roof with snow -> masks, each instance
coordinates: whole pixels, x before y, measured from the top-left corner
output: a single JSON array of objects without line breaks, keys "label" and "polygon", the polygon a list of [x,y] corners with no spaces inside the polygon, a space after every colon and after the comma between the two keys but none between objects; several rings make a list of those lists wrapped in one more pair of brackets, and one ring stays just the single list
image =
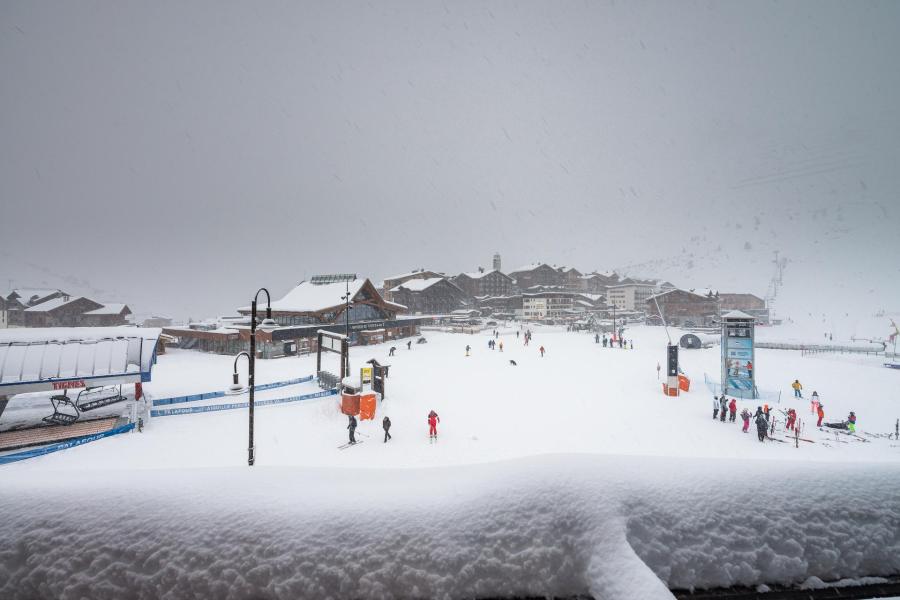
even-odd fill
[{"label": "roof with snow", "polygon": [[510,273],[515,273],[526,272],[534,270],[540,267],[545,266],[551,268],[545,263],[539,262],[537,263],[533,263],[510,271]]},{"label": "roof with snow", "polygon": [[472,279],[480,279],[485,277],[493,273],[498,273],[505,277],[509,276],[498,270],[494,269],[490,270],[476,272],[472,272],[460,273]]},{"label": "roof with snow", "polygon": [[[342,298],[349,291],[351,298],[355,297],[366,283],[367,279],[358,279],[348,282],[339,282],[317,285],[307,281],[302,282],[280,299],[272,302],[271,307],[273,311],[302,312],[319,312],[333,307],[342,306],[345,302]],[[251,307],[246,307],[239,310],[249,311]]]},{"label": "roof with snow", "polygon": [[753,320],[754,317],[743,312],[738,310],[732,310],[727,313],[722,315],[723,318],[729,318],[744,319]]},{"label": "roof with snow", "polygon": [[402,288],[411,291],[422,291],[444,280],[444,278],[438,277],[439,278],[417,279],[413,279],[405,282],[391,289],[391,291],[398,291]]},{"label": "roof with snow", "polygon": [[149,381],[157,343],[161,330],[157,328],[113,327],[87,327],[83,328],[37,328],[0,330],[0,394],[6,395],[45,390],[91,387],[100,385]]},{"label": "roof with snow", "polygon": [[75,297],[67,297],[63,296],[63,297],[56,298],[30,307],[25,309],[25,312],[46,312],[54,310],[63,306],[77,301],[83,299],[90,300],[81,296]]},{"label": "roof with snow", "polygon": [[118,315],[127,309],[130,314],[130,310],[125,303],[109,303],[101,307],[101,308],[85,312],[86,315]]},{"label": "roof with snow", "polygon": [[7,297],[14,293],[22,300],[27,301],[34,297],[41,298],[57,293],[65,293],[58,289],[54,288],[17,288],[10,291],[7,295]]}]

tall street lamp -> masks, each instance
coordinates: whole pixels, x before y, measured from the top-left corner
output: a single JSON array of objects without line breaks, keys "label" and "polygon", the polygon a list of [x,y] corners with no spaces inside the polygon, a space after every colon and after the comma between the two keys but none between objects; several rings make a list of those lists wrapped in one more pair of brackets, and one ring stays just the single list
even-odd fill
[{"label": "tall street lamp", "polygon": [[226,392],[228,394],[236,394],[243,393],[246,388],[239,383],[238,366],[238,360],[242,357],[246,357],[248,360],[248,376],[249,374],[249,365],[251,361],[250,353],[242,351],[235,356],[233,371],[233,381]]},{"label": "tall street lamp", "polygon": [[255,460],[254,431],[254,402],[255,380],[256,340],[257,318],[257,305],[258,297],[261,292],[265,292],[267,299],[266,317],[260,324],[260,330],[265,331],[270,331],[278,327],[271,315],[271,301],[269,291],[265,288],[260,288],[254,297],[251,306],[251,317],[250,350],[248,382],[249,388],[249,435],[248,458],[248,465],[253,467]]}]

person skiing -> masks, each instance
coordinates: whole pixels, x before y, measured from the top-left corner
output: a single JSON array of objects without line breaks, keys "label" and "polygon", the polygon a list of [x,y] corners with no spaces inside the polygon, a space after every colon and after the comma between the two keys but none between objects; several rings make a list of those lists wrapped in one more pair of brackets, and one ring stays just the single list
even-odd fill
[{"label": "person skiing", "polygon": [[598,344],[600,343],[600,339],[599,334],[595,334],[595,343]]},{"label": "person skiing", "polygon": [[751,414],[747,408],[744,408],[741,413],[741,416],[743,420],[743,425],[742,432],[747,434],[749,427]]},{"label": "person skiing", "polygon": [[857,419],[855,413],[852,411],[850,411],[847,422],[847,428],[851,433],[855,433],[855,428]]},{"label": "person skiing", "polygon": [[718,413],[720,408],[720,404],[719,397],[714,395],[713,404],[713,418],[715,421],[718,417]]},{"label": "person skiing", "polygon": [[434,410],[430,410],[427,421],[429,425],[429,434],[430,438],[437,438],[437,423],[441,422],[438,414]]},{"label": "person skiing", "polygon": [[787,430],[794,431],[794,426],[796,419],[796,411],[792,408],[788,408],[787,419],[785,427]]},{"label": "person skiing", "polygon": [[802,398],[802,385],[797,378],[791,385],[794,391],[795,398]]},{"label": "person skiing", "polygon": [[520,330],[518,330],[517,329],[516,334],[517,340],[520,336]]},{"label": "person skiing", "polygon": [[602,340],[602,345],[605,349],[607,346],[607,338],[604,336]]},{"label": "person skiing", "polygon": [[349,431],[349,444],[355,444],[356,442],[355,436],[355,432],[357,425],[357,421],[354,415],[349,415],[349,423],[347,427]]},{"label": "person skiing", "polygon": [[407,343],[408,350],[411,350],[412,341],[410,339]]},{"label": "person skiing", "polygon": [[545,348],[542,346],[541,345],[539,349],[541,356],[542,357],[543,357],[545,353]]},{"label": "person skiing", "polygon": [[467,358],[468,357],[471,349],[470,345],[466,345],[465,350]]},{"label": "person skiing", "polygon": [[735,422],[737,413],[737,408],[736,399],[732,398],[728,406],[730,415],[729,418],[729,422]]},{"label": "person skiing", "polygon": [[503,353],[503,343],[501,340],[499,343],[499,352]]},{"label": "person skiing", "polygon": [[391,346],[389,350],[389,356],[394,356],[395,350],[396,352],[396,348],[395,346]]},{"label": "person skiing", "polygon": [[823,404],[819,403],[817,409],[817,416],[818,418],[817,423],[817,427],[821,427],[824,416]]},{"label": "person skiing", "polygon": [[725,422],[727,414],[727,397],[723,394],[720,398],[720,421]]},{"label": "person skiing", "polygon": [[631,340],[629,340],[629,349],[634,349],[633,344],[633,339]]},{"label": "person skiing", "polygon": [[812,414],[816,414],[819,401],[819,397],[817,391],[813,391],[811,398],[811,410]]},{"label": "person skiing", "polygon": [[384,443],[393,438],[389,432],[391,426],[391,422],[389,417],[385,416],[383,420],[383,427],[385,435],[384,438]]},{"label": "person skiing", "polygon": [[768,422],[765,414],[762,410],[758,409],[757,414],[755,421],[757,428],[758,438],[760,442],[764,442],[767,434]]}]

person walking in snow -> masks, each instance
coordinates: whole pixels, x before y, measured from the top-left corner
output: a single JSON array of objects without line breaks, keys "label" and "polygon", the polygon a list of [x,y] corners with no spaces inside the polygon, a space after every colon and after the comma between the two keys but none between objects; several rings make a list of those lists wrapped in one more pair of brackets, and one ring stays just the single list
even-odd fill
[{"label": "person walking in snow", "polygon": [[847,427],[850,432],[855,433],[856,422],[857,420],[855,413],[852,411],[850,411],[847,422]]},{"label": "person walking in snow", "polygon": [[741,416],[743,421],[743,425],[742,432],[747,433],[749,429],[750,424],[750,420],[751,414],[747,408],[744,408],[741,413]]},{"label": "person walking in snow", "polygon": [[470,353],[470,345],[466,345],[465,350],[466,354],[464,354],[468,357]]},{"label": "person walking in snow", "polygon": [[412,343],[410,339],[407,343],[408,350],[411,350],[411,347]]},{"label": "person walking in snow", "polygon": [[602,345],[605,349],[607,346],[607,338],[604,336],[602,339]]},{"label": "person walking in snow", "polygon": [[797,378],[791,385],[794,391],[795,398],[802,398],[802,385]]},{"label": "person walking in snow", "polygon": [[543,357],[545,353],[545,348],[542,346],[541,345],[539,349],[541,356],[542,357]]},{"label": "person walking in snow", "polygon": [[629,348],[633,350],[634,348],[633,343],[633,339],[631,340],[629,340]]},{"label": "person walking in snow", "polygon": [[811,413],[816,415],[819,402],[819,397],[817,391],[813,391],[811,398]]},{"label": "person walking in snow", "polygon": [[737,408],[736,399],[732,398],[728,406],[729,408],[729,422],[735,422],[737,413]]},{"label": "person walking in snow", "polygon": [[720,421],[725,422],[727,414],[727,397],[723,394],[720,398]]},{"label": "person walking in snow", "polygon": [[396,352],[396,348],[395,346],[391,346],[389,350],[389,356],[394,356],[395,350]]},{"label": "person walking in snow", "polygon": [[430,438],[437,438],[437,425],[440,421],[438,414],[434,410],[430,410],[427,421],[429,426],[429,434]]},{"label": "person walking in snow", "polygon": [[518,330],[517,329],[516,334],[517,340],[520,336],[520,330]]},{"label": "person walking in snow", "polygon": [[384,439],[384,443],[393,438],[389,432],[391,426],[391,422],[389,417],[385,416],[383,420],[383,427],[385,434]]},{"label": "person walking in snow", "polygon": [[823,408],[825,408],[823,406],[820,402],[817,407],[817,427],[821,427],[825,414]]},{"label": "person walking in snow", "polygon": [[716,420],[718,416],[718,413],[720,409],[720,401],[718,396],[714,396],[713,405],[713,419]]},{"label": "person walking in snow", "polygon": [[767,434],[768,422],[764,412],[763,414],[762,409],[758,409],[755,421],[757,428],[758,438],[760,442],[764,442]]},{"label": "person walking in snow", "polygon": [[349,415],[349,423],[347,427],[349,431],[349,444],[355,444],[356,442],[355,435],[355,431],[357,427],[357,421],[354,415]]},{"label": "person walking in snow", "polygon": [[600,338],[599,334],[595,334],[595,343],[598,344],[600,343]]},{"label": "person walking in snow", "polygon": [[499,343],[499,352],[503,353],[503,343],[501,340]]}]

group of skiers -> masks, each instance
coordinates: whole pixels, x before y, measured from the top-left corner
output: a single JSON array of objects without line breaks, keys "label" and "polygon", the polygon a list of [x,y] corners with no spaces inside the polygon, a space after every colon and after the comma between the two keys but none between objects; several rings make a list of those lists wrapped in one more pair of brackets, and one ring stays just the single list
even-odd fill
[{"label": "group of skiers", "polygon": [[[437,438],[437,425],[440,421],[438,414],[432,409],[427,416],[427,423],[429,427],[429,437],[433,440]],[[349,435],[349,445],[357,444],[357,441],[355,436],[358,422],[354,415],[349,415],[349,422],[347,428]],[[386,443],[393,438],[390,433],[390,429],[392,425],[390,418],[386,415],[382,421],[382,425],[384,432],[384,438],[383,443]]]},{"label": "group of skiers", "polygon": [[613,349],[617,344],[619,348],[628,349],[634,349],[633,340],[627,340],[619,335],[619,337],[611,336],[608,338],[604,335],[601,340],[599,334],[595,334],[595,343],[601,343],[604,348],[608,347]]}]

